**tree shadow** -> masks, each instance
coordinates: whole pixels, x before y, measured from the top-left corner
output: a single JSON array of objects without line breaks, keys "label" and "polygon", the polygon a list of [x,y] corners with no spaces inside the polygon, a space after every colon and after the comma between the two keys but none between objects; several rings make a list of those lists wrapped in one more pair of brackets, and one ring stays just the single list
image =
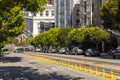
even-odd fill
[{"label": "tree shadow", "polygon": [[55,72],[49,73],[45,73],[44,71],[44,73],[40,71],[39,70],[39,73],[37,69],[34,69],[30,67],[23,67],[17,66],[19,67],[12,66],[10,67],[1,67],[2,70],[4,75],[3,76],[3,80],[80,80],[85,78],[79,77],[72,78],[70,75],[60,75]]},{"label": "tree shadow", "polygon": [[102,55],[99,57],[97,58],[107,59],[111,59],[120,60],[120,55],[114,55],[116,56],[110,55]]},{"label": "tree shadow", "polygon": [[1,61],[5,63],[8,62],[21,62],[22,58],[23,57],[8,57],[4,56],[6,57],[1,57],[0,60]]}]

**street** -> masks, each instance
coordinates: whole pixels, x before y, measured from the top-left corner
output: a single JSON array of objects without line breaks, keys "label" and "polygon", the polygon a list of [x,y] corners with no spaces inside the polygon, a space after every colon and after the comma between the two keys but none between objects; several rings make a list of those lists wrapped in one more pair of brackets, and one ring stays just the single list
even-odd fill
[{"label": "street", "polygon": [[3,80],[108,80],[106,79],[92,75],[85,73],[77,71],[54,64],[49,63],[34,59],[33,57],[23,54],[8,54],[10,55],[6,55],[4,59],[4,63],[0,64],[0,66],[2,66],[0,71],[2,71],[2,76]]}]

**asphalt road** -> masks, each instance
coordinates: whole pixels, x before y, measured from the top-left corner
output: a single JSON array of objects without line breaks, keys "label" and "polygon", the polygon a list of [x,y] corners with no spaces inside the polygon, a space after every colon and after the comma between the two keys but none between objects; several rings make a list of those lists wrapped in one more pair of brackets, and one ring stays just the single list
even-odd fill
[{"label": "asphalt road", "polygon": [[23,54],[8,54],[10,55],[6,55],[4,59],[4,63],[2,63],[0,64],[1,68],[0,68],[2,72],[3,76],[2,75],[3,80],[108,80],[106,79],[92,75],[85,73],[77,71],[54,64],[53,64],[46,62],[34,59],[33,57]]}]

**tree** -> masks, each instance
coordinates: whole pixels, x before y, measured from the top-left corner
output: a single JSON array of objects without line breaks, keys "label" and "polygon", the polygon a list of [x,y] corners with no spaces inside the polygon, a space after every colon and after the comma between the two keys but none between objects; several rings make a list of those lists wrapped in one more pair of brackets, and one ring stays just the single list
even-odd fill
[{"label": "tree", "polygon": [[69,37],[68,38],[68,33],[74,28],[67,27],[63,27],[65,28],[60,28],[58,35],[58,38],[60,45],[67,46],[69,46],[71,43],[71,41]]},{"label": "tree", "polygon": [[110,34],[102,29],[98,27],[92,27],[88,28],[85,29],[87,29],[86,32],[86,37],[87,35],[86,39],[89,39],[91,42],[96,44],[96,49],[98,49],[98,43],[102,41],[103,40],[107,40],[110,36]]},{"label": "tree", "polygon": [[86,35],[85,36],[86,30],[86,28],[82,28],[84,27],[80,28],[76,28],[72,30],[68,33],[68,37],[69,37],[71,41],[72,39],[72,42],[82,43],[85,39]]},{"label": "tree", "polygon": [[59,30],[59,28],[53,28],[49,30],[48,29],[48,33],[47,38],[48,36],[49,45],[55,45],[55,46],[59,44],[58,36]]},{"label": "tree", "polygon": [[47,46],[48,45],[58,45],[59,44],[58,37],[59,28],[53,28],[45,32],[40,33],[39,35],[34,38],[33,39],[31,43],[31,44],[36,46],[40,45],[44,46],[43,45]]},{"label": "tree", "polygon": [[100,15],[103,21],[103,26],[106,28],[108,28],[120,31],[120,0],[105,0],[105,1],[101,7],[100,11]]},{"label": "tree", "polygon": [[6,43],[7,41],[8,43],[9,38],[13,38],[13,37],[17,36],[23,32],[25,25],[24,19],[23,16],[23,9],[27,10],[28,11],[34,12],[43,11],[48,0],[21,0],[23,1],[19,0],[0,0],[0,48],[2,48]]}]

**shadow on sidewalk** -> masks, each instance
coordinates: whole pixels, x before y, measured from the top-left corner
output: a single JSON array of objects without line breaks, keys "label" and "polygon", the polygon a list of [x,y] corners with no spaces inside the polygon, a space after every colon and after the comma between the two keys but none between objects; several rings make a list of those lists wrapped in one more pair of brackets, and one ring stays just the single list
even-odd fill
[{"label": "shadow on sidewalk", "polygon": [[85,79],[81,77],[71,78],[71,76],[67,75],[60,75],[55,72],[51,73],[45,72],[43,73],[41,70],[39,73],[37,69],[34,69],[30,67],[18,67],[12,66],[10,67],[2,67],[4,76],[3,77],[4,79],[2,80],[78,80]]}]

